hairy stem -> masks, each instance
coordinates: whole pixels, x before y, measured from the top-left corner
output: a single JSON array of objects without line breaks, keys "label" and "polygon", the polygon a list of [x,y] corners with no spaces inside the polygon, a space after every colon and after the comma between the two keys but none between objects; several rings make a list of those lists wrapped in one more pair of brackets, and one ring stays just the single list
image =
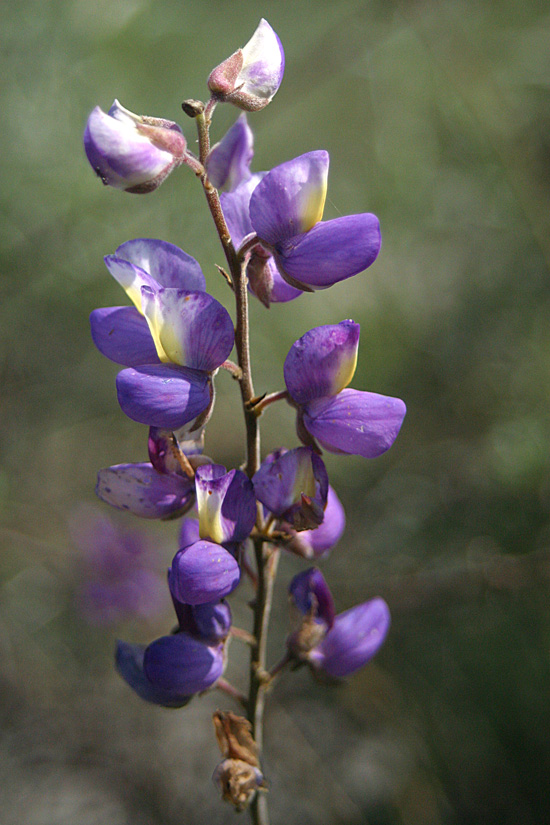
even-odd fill
[{"label": "hairy stem", "polygon": [[[199,176],[216,229],[224,251],[235,295],[236,309],[235,342],[238,363],[241,373],[238,379],[240,387],[246,431],[246,447],[245,470],[250,479],[259,468],[260,464],[260,435],[258,415],[250,403],[255,397],[250,360],[248,299],[245,258],[236,254],[221,207],[219,195],[208,179],[207,172],[203,171]],[[253,634],[255,641],[251,648],[249,696],[247,702],[248,718],[252,725],[253,735],[261,758],[263,739],[263,723],[266,683],[266,654],[268,630],[273,590],[279,552],[259,537],[254,540],[257,575],[257,585],[254,606],[254,625]],[[199,140],[199,159],[204,167],[210,147],[209,128],[213,105],[205,112],[199,112],[196,117]],[[256,794],[250,808],[253,825],[269,825],[267,802],[263,794]],[[263,518],[258,507],[258,528],[263,527]]]}]

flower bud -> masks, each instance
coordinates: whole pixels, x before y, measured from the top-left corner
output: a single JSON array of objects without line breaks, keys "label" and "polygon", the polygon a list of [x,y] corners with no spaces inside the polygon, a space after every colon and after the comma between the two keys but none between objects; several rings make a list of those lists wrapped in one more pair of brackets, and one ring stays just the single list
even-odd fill
[{"label": "flower bud", "polygon": [[238,50],[213,70],[208,79],[208,86],[214,98],[222,102],[229,102],[247,111],[256,111],[265,107],[271,100],[280,86],[284,70],[284,52],[279,38],[263,17],[252,37],[244,47]]},{"label": "flower bud", "polygon": [[249,180],[251,176],[250,165],[253,155],[253,134],[246,120],[246,114],[242,113],[220,142],[213,146],[206,160],[206,170],[210,181],[215,188],[219,189],[223,187],[230,192],[237,188],[242,182]]},{"label": "flower bud", "polygon": [[116,99],[107,114],[97,107],[90,113],[84,134],[84,148],[90,164],[103,183],[131,193],[147,193],[157,188],[174,168],[183,162],[186,150],[186,141],[178,125],[168,120],[136,115],[122,107]]}]

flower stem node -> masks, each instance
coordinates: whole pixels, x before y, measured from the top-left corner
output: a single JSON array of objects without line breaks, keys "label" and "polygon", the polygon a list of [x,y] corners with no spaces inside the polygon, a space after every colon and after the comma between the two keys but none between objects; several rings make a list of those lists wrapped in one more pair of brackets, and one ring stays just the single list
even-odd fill
[{"label": "flower stem node", "polygon": [[163,119],[137,115],[126,109],[115,99],[108,113],[103,112],[100,107],[96,107],[89,116],[84,134],[84,148],[90,164],[104,184],[135,194],[148,193],[157,189],[174,168],[185,161],[187,144],[181,129],[176,123]]}]

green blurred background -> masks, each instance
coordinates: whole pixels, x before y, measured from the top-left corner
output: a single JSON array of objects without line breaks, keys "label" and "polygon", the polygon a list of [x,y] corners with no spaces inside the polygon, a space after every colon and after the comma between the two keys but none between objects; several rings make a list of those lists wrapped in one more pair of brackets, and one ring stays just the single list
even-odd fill
[{"label": "green blurred background", "polygon": [[[93,350],[87,317],[92,308],[125,302],[101,259],[128,238],[151,236],[177,243],[201,262],[212,294],[228,303],[230,296],[213,265],[223,262],[197,182],[184,168],[148,197],[129,196],[100,186],[80,147],[85,120],[96,103],[107,109],[116,95],[130,110],[179,120],[192,144],[193,127],[179,109],[183,98],[205,96],[205,80],[211,68],[247,40],[264,15],[285,44],[287,67],[282,87],[270,107],[248,119],[256,134],[255,171],[269,168],[308,150],[326,147],[332,156],[326,217],[371,210],[382,220],[383,251],[371,271],[286,306],[252,306],[254,371],[258,392],[282,388],[282,361],[291,343],[312,326],[352,317],[362,325],[360,360],[353,386],[404,398],[410,411],[393,450],[376,461],[327,455],[328,472],[349,514],[346,535],[322,566],[340,610],[379,593],[393,612],[392,634],[376,660],[338,689],[319,686],[303,671],[277,685],[269,702],[265,764],[274,823],[392,825],[532,825],[548,822],[550,765],[549,474],[550,306],[550,8],[539,0],[265,2],[20,0],[0,8],[2,131],[0,361],[1,370],[0,579],[0,785],[2,825],[200,825],[234,820],[208,779],[219,759],[210,720],[213,709],[231,704],[214,694],[176,712],[142,704],[113,673],[112,652],[116,637],[145,642],[167,631],[173,620],[166,591],[157,609],[97,625],[83,612],[82,591],[97,575],[80,535],[91,516],[108,515],[122,529],[140,530],[151,552],[148,563],[160,582],[176,546],[177,525],[141,523],[96,505],[93,490],[98,467],[145,458],[145,430],[118,411],[114,387],[115,367]],[[242,461],[236,387],[226,373],[218,378],[218,402],[207,436],[207,452],[229,467]],[[285,583],[303,564],[286,557],[276,593],[271,661],[276,660],[288,626]],[[290,409],[271,408],[264,417],[264,449],[296,443]],[[212,135],[218,140],[238,113],[230,107],[218,107]],[[249,625],[246,587],[231,599],[238,624]],[[242,684],[243,651],[233,642],[229,676]]]}]

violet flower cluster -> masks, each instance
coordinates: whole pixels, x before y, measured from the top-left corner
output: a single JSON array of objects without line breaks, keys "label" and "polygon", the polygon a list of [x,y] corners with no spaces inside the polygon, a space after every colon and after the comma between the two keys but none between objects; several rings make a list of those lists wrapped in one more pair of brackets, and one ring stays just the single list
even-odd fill
[{"label": "violet flower cluster", "polygon": [[[360,274],[374,262],[381,248],[378,218],[368,212],[322,221],[330,162],[327,151],[317,150],[283,162],[266,172],[252,172],[253,136],[244,113],[262,110],[277,92],[284,72],[284,54],[278,36],[264,19],[249,42],[214,69],[208,78],[209,102],[184,101],[184,112],[197,123],[199,155],[192,154],[180,125],[160,118],[134,115],[116,101],[106,115],[98,106],[90,115],[83,138],[87,157],[103,183],[134,194],[152,193],[177,166],[187,166],[198,176],[226,256],[227,271],[219,267],[231,286],[235,303],[234,316],[207,292],[205,276],[195,258],[167,241],[147,238],[126,241],[104,259],[107,269],[126,294],[128,304],[93,310],[90,317],[93,342],[102,354],[122,367],[116,379],[117,401],[127,417],[149,428],[144,439],[148,461],[115,465],[99,471],[96,493],[111,506],[148,520],[184,517],[168,574],[168,586],[177,626],[146,645],[119,641],[115,661],[120,675],[143,700],[167,707],[181,707],[206,689],[220,688],[246,709],[249,720],[221,711],[214,720],[224,760],[214,774],[224,796],[240,810],[252,801],[253,821],[262,822],[260,792],[264,786],[258,747],[266,687],[288,666],[308,666],[315,675],[335,679],[349,676],[375,656],[391,624],[387,604],[379,597],[336,614],[329,587],[317,566],[298,571],[288,586],[293,620],[280,661],[269,669],[265,657],[265,642],[278,556],[283,551],[310,562],[325,558],[344,533],[345,511],[328,477],[322,451],[375,458],[393,446],[403,421],[406,405],[399,399],[349,387],[357,364],[360,327],[350,319],[308,330],[292,344],[283,365],[285,390],[254,394],[248,333],[248,293],[268,308]],[[205,436],[215,402],[214,384],[221,368],[238,381],[246,434],[244,462],[241,468],[226,468],[204,453]],[[297,446],[278,449],[260,459],[259,419],[270,404],[284,400],[296,410]],[[251,667],[248,695],[224,679],[230,638],[242,639],[250,645]],[[209,134],[214,109],[223,102],[245,110],[221,140],[211,148]],[[252,631],[234,628],[228,598],[239,586],[254,609]]]}]

